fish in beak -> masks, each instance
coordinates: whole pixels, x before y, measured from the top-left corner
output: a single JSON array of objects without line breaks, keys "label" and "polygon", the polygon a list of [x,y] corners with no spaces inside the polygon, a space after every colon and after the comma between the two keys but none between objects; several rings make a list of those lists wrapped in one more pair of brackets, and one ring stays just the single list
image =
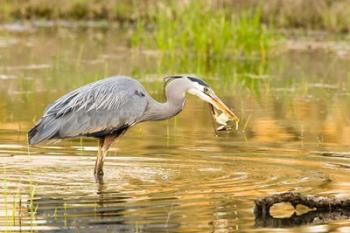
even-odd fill
[{"label": "fish in beak", "polygon": [[227,130],[230,128],[228,124],[228,122],[235,122],[235,129],[238,130],[239,120],[239,118],[215,95],[211,95],[213,96],[210,96],[212,100],[209,104],[211,109],[212,115],[216,122],[220,125],[217,129],[219,131]]},{"label": "fish in beak", "polygon": [[236,126],[236,130],[238,129],[239,119],[215,94],[209,87],[197,87],[199,88],[194,88],[189,90],[189,93],[197,96],[210,104],[211,108],[212,115],[217,123],[221,126],[216,129],[219,130],[226,130],[230,128],[228,124],[227,123],[231,121],[231,122],[235,122]]}]

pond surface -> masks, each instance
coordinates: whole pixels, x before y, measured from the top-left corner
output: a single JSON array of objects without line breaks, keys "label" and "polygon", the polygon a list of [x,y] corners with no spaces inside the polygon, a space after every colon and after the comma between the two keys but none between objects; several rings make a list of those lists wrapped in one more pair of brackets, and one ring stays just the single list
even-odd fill
[{"label": "pond surface", "polygon": [[[216,134],[207,104],[193,97],[188,98],[184,111],[174,118],[166,121],[143,123],[131,129],[113,145],[105,165],[105,178],[97,182],[92,175],[97,146],[97,142],[91,139],[75,139],[28,147],[26,140],[26,132],[41,115],[47,105],[61,95],[81,85],[107,76],[119,74],[130,75],[140,80],[154,97],[162,101],[162,74],[158,73],[156,51],[141,51],[128,48],[128,31],[116,30],[53,28],[28,28],[5,26],[0,32],[0,231],[7,232],[217,232],[282,232],[313,232],[350,232],[350,220],[337,220],[317,219],[311,224],[292,227],[286,223],[278,225],[254,218],[254,200],[276,192],[291,191],[350,199],[350,138],[349,53],[337,53],[337,48],[297,49],[283,50],[270,58],[263,74],[254,74],[254,62],[235,76],[242,76],[242,81],[230,86],[230,79],[226,77],[224,81],[214,77],[204,77],[217,93],[240,117],[242,122],[238,131]],[[288,217],[293,213],[290,208],[275,211],[281,217]]]}]

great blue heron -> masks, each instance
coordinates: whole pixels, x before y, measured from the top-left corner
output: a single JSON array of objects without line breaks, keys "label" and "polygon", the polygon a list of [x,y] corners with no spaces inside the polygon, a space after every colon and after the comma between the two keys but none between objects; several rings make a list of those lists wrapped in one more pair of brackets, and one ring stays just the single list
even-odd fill
[{"label": "great blue heron", "polygon": [[197,77],[182,75],[184,76],[171,76],[165,78],[165,93],[167,101],[164,103],[160,103],[155,100],[147,93],[145,89],[138,81],[131,78],[122,76],[112,77],[91,83],[74,90],[63,96],[47,107],[42,117],[28,133],[28,138],[29,144],[36,144],[45,140],[78,137],[83,136],[99,138],[99,147],[94,171],[95,175],[103,175],[103,164],[109,148],[114,140],[125,132],[130,127],[138,123],[146,121],[167,119],[179,113],[184,107],[186,92],[197,96],[203,100],[211,104],[234,120],[238,120],[235,114],[217,97],[212,89],[203,81]]}]

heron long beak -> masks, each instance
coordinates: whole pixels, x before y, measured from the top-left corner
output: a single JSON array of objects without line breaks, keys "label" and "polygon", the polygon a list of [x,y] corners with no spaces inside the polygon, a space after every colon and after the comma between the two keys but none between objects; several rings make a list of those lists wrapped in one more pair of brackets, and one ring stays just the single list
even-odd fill
[{"label": "heron long beak", "polygon": [[[189,93],[197,96],[210,104],[217,110],[221,112],[225,115],[226,120],[224,120],[225,122],[229,120],[234,121],[236,124],[236,129],[238,129],[239,118],[218,98],[212,90],[209,90],[209,93],[205,93],[202,91],[195,88],[192,88],[188,90]],[[212,110],[213,116],[214,116],[216,120],[219,115],[213,108]]]},{"label": "heron long beak", "polygon": [[239,118],[223,103],[216,95],[210,95],[211,101],[212,99],[211,103],[215,108],[222,112],[229,117],[229,119],[235,122],[237,126],[239,122]]}]

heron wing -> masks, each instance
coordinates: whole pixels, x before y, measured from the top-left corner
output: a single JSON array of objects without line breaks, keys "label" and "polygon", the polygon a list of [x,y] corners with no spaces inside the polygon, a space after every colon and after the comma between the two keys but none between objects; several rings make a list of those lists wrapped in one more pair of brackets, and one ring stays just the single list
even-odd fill
[{"label": "heron wing", "polygon": [[32,138],[32,142],[37,143],[45,139],[83,136],[103,136],[103,134],[111,134],[119,129],[128,127],[138,122],[141,118],[147,106],[147,100],[143,86],[138,81],[125,77],[113,77],[92,83],[77,89],[67,94],[60,98],[47,108],[43,116],[37,125],[36,134]]}]

